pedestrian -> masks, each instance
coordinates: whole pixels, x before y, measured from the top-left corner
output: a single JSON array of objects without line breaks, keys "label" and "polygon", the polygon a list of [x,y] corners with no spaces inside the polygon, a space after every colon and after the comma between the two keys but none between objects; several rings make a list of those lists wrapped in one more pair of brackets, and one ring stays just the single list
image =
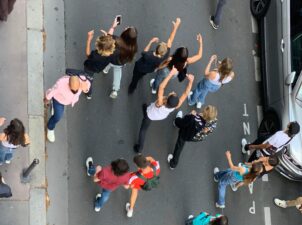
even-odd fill
[{"label": "pedestrian", "polygon": [[150,46],[151,48],[152,43],[156,43],[160,40],[156,37],[152,38],[148,44],[145,48],[140,59],[135,63],[135,67],[134,67],[132,80],[130,84],[128,89],[128,93],[131,94],[133,93],[137,86],[138,81],[144,76],[149,73],[150,73],[154,72],[157,67],[165,60],[169,57],[170,51],[170,49],[173,43],[177,30],[178,29],[181,22],[180,18],[176,18],[175,22],[173,21],[172,20],[173,25],[173,29],[171,33],[167,42],[167,43],[163,42],[159,43],[155,51],[150,51]]},{"label": "pedestrian", "polygon": [[[216,55],[212,55],[208,64],[205,70],[205,77],[200,81],[199,82],[193,92],[189,95],[188,100],[188,104],[191,106],[195,105],[197,102],[197,106],[198,110],[204,104],[206,95],[210,92],[215,92],[219,90],[221,86],[222,86],[227,83],[228,83],[233,79],[235,75],[233,71],[233,64],[231,59],[227,58],[223,59],[221,63],[217,66],[217,57]],[[211,67],[214,62],[216,67],[215,69],[211,70]]]},{"label": "pedestrian", "polygon": [[180,98],[179,98],[175,92],[171,92],[168,96],[164,96],[164,91],[168,83],[173,76],[177,73],[177,69],[173,68],[168,76],[164,80],[160,85],[158,93],[158,97],[156,101],[152,103],[147,107],[146,103],[143,106],[143,118],[139,133],[139,138],[138,142],[134,146],[134,151],[140,154],[143,149],[146,132],[150,125],[152,121],[158,121],[163,120],[168,117],[169,114],[180,107],[183,103],[188,95],[191,89],[194,78],[194,76],[190,74],[187,75],[188,83],[186,89]]},{"label": "pedestrian", "polygon": [[119,159],[112,161],[110,165],[105,167],[97,166],[93,164],[93,161],[92,157],[88,157],[86,161],[87,176],[93,176],[93,181],[99,185],[103,192],[97,194],[95,199],[94,208],[96,212],[99,212],[103,205],[107,202],[109,198],[111,193],[116,190],[119,186],[123,185],[127,190],[129,187],[128,182],[130,178],[129,167],[128,162],[124,159]]},{"label": "pedestrian", "polygon": [[151,157],[144,157],[143,155],[139,154],[134,157],[134,162],[138,168],[138,171],[132,174],[130,179],[129,181],[129,185],[131,189],[131,193],[130,202],[126,203],[126,207],[127,217],[132,217],[134,208],[138,195],[139,190],[143,190],[148,191],[153,190],[151,189],[156,188],[159,183],[159,179],[160,167],[159,161],[154,161],[156,160]]},{"label": "pedestrian", "polygon": [[[26,134],[24,125],[23,124],[19,119],[15,119],[11,120],[9,125],[3,130],[3,133],[0,133],[0,142],[1,140],[0,149],[0,165],[4,164],[2,163],[10,164],[14,153],[18,147],[23,146],[21,147],[26,147],[30,142],[28,134]],[[1,123],[3,124],[3,117]]]},{"label": "pedestrian", "polygon": [[217,108],[211,105],[207,105],[199,114],[194,110],[189,114],[183,117],[182,116],[182,111],[179,111],[176,118],[174,122],[175,126],[180,129],[179,130],[177,141],[174,150],[173,154],[169,154],[167,159],[170,167],[170,169],[174,169],[178,165],[179,158],[185,144],[185,142],[190,141],[196,142],[199,141],[203,141],[205,137],[209,134],[213,132],[217,125]]},{"label": "pedestrian", "polygon": [[6,184],[4,178],[3,179],[1,172],[0,174],[0,198],[7,198],[12,197],[12,194],[10,186]]},{"label": "pedestrian", "polygon": [[74,76],[67,76],[67,75],[60,78],[53,87],[47,90],[45,95],[44,102],[47,106],[52,100],[53,114],[48,121],[47,126],[47,137],[50,142],[55,142],[55,134],[54,130],[56,125],[62,117],[64,112],[64,107],[70,105],[73,107],[78,101],[79,97],[82,92],[87,93],[90,87],[90,81],[84,75]]},{"label": "pedestrian", "polygon": [[219,214],[214,215],[216,216],[211,216],[211,215],[205,212],[201,212],[198,216],[195,217],[192,215],[189,216],[185,223],[185,225],[228,225],[228,219],[226,216]]},{"label": "pedestrian", "polygon": [[277,132],[273,135],[268,134],[260,135],[255,141],[250,144],[247,144],[247,140],[246,139],[242,139],[241,146],[242,144],[242,153],[246,155],[247,151],[252,151],[252,152],[249,158],[248,162],[251,162],[258,159],[262,156],[268,156],[276,154],[282,154],[282,151],[285,146],[289,144],[296,134],[298,134],[300,130],[300,126],[298,122],[294,121],[289,123],[288,124],[286,129]]},{"label": "pedestrian", "polygon": [[226,151],[226,156],[230,168],[226,170],[223,171],[219,171],[219,168],[216,167],[214,170],[214,181],[219,183],[218,184],[218,200],[216,203],[216,207],[219,208],[225,208],[225,197],[226,187],[229,185],[235,184],[239,182],[243,182],[248,185],[249,184],[253,182],[256,178],[261,173],[262,167],[261,163],[256,163],[254,164],[250,167],[246,165],[242,164],[241,166],[234,166],[232,160],[230,151]]},{"label": "pedestrian", "polygon": [[0,0],[0,21],[7,21],[7,19],[8,15],[12,12],[14,5],[16,1],[17,0]]},{"label": "pedestrian", "polygon": [[197,34],[197,40],[199,44],[199,49],[197,54],[191,57],[189,57],[189,52],[187,48],[183,47],[177,48],[173,55],[166,60],[157,68],[156,75],[155,79],[151,79],[150,84],[152,90],[152,94],[156,94],[157,91],[161,82],[166,78],[174,66],[178,70],[177,74],[174,75],[178,77],[179,82],[182,82],[186,77],[188,66],[196,62],[202,58],[203,47],[203,43],[201,34]]},{"label": "pedestrian", "polygon": [[217,30],[219,28],[222,16],[222,9],[224,5],[225,5],[227,0],[218,0],[218,2],[216,8],[215,14],[210,16],[210,23],[213,28],[213,29]]},{"label": "pedestrian", "polygon": [[285,208],[297,206],[296,207],[302,214],[302,197],[299,197],[294,200],[287,200],[287,201],[276,198],[274,199],[274,203],[278,206],[282,208]]},{"label": "pedestrian", "polygon": [[[120,86],[122,74],[122,68],[125,64],[130,62],[133,60],[138,48],[137,43],[137,29],[134,27],[127,27],[121,34],[119,37],[113,35],[114,40],[115,38],[117,51],[116,50],[110,62],[103,71],[103,73],[107,74],[112,66],[114,70],[113,73],[114,78],[113,79],[113,85],[110,97],[114,99],[118,97],[118,91],[120,90]],[[115,27],[112,27],[112,35],[114,32]]]}]

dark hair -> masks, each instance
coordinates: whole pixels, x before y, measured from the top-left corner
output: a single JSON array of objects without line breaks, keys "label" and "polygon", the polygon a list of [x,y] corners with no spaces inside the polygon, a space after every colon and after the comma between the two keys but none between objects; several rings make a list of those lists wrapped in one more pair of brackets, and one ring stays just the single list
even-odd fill
[{"label": "dark hair", "polygon": [[174,66],[180,73],[183,70],[187,60],[189,53],[187,48],[185,47],[179,47],[181,48],[177,48],[173,55],[171,60],[168,64],[168,68],[171,70],[173,67]]},{"label": "dark hair", "polygon": [[143,155],[139,154],[140,155],[136,155],[133,159],[134,163],[140,168],[144,169],[149,166],[149,162],[147,160]]},{"label": "dark hair", "polygon": [[119,57],[120,63],[124,64],[132,61],[138,49],[137,42],[137,32],[136,28],[132,27],[130,27],[125,30],[124,30],[120,36],[116,41],[116,43],[119,49],[120,53]]},{"label": "dark hair", "polygon": [[117,176],[121,176],[128,172],[129,170],[129,166],[126,160],[122,159],[118,159],[116,160],[111,162],[111,165],[113,173]]},{"label": "dark hair", "polygon": [[288,128],[288,134],[291,138],[292,137],[298,133],[299,133],[300,129],[300,126],[298,122],[294,121],[295,122],[290,122]]},{"label": "dark hair", "polygon": [[244,182],[245,184],[249,184],[249,183],[253,182],[254,179],[261,173],[262,169],[263,169],[262,164],[261,162],[256,162],[258,163],[254,163],[251,168],[249,173],[244,176]]},{"label": "dark hair", "polygon": [[277,166],[279,163],[279,158],[275,155],[270,155],[268,161],[269,165],[273,167]]},{"label": "dark hair", "polygon": [[209,223],[212,225],[228,225],[228,218],[225,216],[221,216],[219,217]]},{"label": "dark hair", "polygon": [[169,95],[167,99],[167,103],[166,104],[167,108],[174,108],[179,104],[179,100],[178,96],[177,96],[173,94],[171,95]]},{"label": "dark hair", "polygon": [[11,120],[10,123],[4,130],[5,135],[7,136],[7,140],[10,144],[17,145],[25,146],[25,129],[22,122],[18,119],[14,118],[16,119]]},{"label": "dark hair", "polygon": [[221,63],[218,67],[218,71],[220,74],[219,82],[222,82],[225,78],[229,76],[233,69],[233,63],[231,59],[230,58],[227,58],[223,59]]}]

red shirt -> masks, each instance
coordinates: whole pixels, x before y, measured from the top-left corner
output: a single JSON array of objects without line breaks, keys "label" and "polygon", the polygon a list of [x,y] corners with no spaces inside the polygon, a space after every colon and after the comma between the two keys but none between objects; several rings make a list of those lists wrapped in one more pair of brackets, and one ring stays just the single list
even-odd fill
[{"label": "red shirt", "polygon": [[[130,177],[128,185],[129,184],[133,188],[140,190],[142,185],[144,185],[145,181],[137,176],[135,171],[135,173],[132,173],[131,177]],[[158,176],[160,172],[160,166],[158,161],[155,161],[151,162],[151,165],[155,166],[156,170],[156,175]],[[148,179],[152,178],[154,174],[153,169],[151,169],[150,172],[149,172],[145,174],[144,172],[143,176]],[[142,170],[140,169],[136,172],[142,173]]]},{"label": "red shirt", "polygon": [[113,191],[121,185],[127,185],[131,175],[132,174],[128,172],[121,176],[117,176],[112,172],[111,165],[106,167],[105,167],[96,175],[99,180],[100,178],[100,181],[98,183],[102,188],[108,190]]}]

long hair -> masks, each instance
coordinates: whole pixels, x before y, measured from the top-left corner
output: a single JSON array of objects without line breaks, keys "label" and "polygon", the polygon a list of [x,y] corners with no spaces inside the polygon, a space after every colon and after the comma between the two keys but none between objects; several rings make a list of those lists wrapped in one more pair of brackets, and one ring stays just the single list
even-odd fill
[{"label": "long hair", "polygon": [[12,119],[10,123],[4,130],[5,135],[7,136],[7,140],[10,144],[17,145],[25,146],[25,129],[23,123],[18,119]]},{"label": "long hair", "polygon": [[120,51],[120,53],[119,57],[120,63],[124,64],[132,61],[138,49],[137,42],[137,32],[136,28],[132,27],[130,27],[125,30],[124,30],[120,36],[116,41],[116,43]]},{"label": "long hair", "polygon": [[183,70],[185,65],[187,61],[188,55],[189,53],[187,48],[185,47],[180,47],[179,49],[178,47],[172,56],[172,58],[165,60],[159,67],[159,69],[161,69],[168,66],[169,70],[172,70],[173,66],[180,72]]},{"label": "long hair", "polygon": [[230,58],[226,58],[224,59],[223,59],[221,63],[218,67],[218,71],[220,75],[219,83],[220,82],[222,82],[225,78],[229,76],[233,69],[233,64],[231,59]]},{"label": "long hair", "polygon": [[251,169],[249,173],[244,176],[244,182],[246,185],[252,183],[257,176],[261,173],[262,167],[262,163],[260,162],[253,164]]}]

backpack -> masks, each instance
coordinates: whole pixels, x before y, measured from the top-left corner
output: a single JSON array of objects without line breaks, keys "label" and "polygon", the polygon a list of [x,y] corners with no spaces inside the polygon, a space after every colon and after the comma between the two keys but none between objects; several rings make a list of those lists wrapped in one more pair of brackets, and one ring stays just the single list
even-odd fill
[{"label": "backpack", "polygon": [[149,191],[158,186],[160,177],[156,175],[156,167],[153,165],[151,165],[151,167],[153,171],[153,177],[149,179],[145,177],[139,172],[136,173],[137,176],[141,179],[145,181],[146,182],[142,185],[141,186],[142,189],[146,191]]},{"label": "backpack", "polygon": [[[65,71],[65,74],[69,76],[75,76],[79,77],[80,80],[83,81],[89,80],[89,75],[84,71],[76,69],[67,68]],[[82,78],[83,77],[85,78]]]}]

